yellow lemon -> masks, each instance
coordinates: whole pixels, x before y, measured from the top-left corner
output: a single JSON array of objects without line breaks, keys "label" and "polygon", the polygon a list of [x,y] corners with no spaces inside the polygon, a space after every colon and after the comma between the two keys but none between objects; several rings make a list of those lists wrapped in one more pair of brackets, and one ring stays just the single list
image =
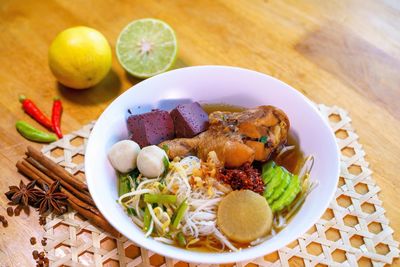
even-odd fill
[{"label": "yellow lemon", "polygon": [[80,26],[67,29],[58,34],[51,44],[49,51],[49,66],[54,75],[61,84],[76,89],[84,89],[95,85],[101,81],[107,74],[111,67],[112,58],[110,45],[102,34],[96,30],[88,27]]}]

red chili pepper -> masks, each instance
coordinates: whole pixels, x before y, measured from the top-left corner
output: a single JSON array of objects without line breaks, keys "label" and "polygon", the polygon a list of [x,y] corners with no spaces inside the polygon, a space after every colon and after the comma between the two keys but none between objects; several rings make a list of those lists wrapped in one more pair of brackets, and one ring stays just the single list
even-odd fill
[{"label": "red chili pepper", "polygon": [[52,123],[50,119],[34,104],[32,100],[28,99],[23,95],[20,95],[19,100],[22,104],[22,106],[25,112],[31,116],[36,121],[45,127],[50,130],[52,130]]},{"label": "red chili pepper", "polygon": [[61,120],[62,110],[63,110],[61,101],[59,98],[55,98],[53,103],[52,114],[52,124],[54,131],[59,138],[62,138],[61,125]]}]

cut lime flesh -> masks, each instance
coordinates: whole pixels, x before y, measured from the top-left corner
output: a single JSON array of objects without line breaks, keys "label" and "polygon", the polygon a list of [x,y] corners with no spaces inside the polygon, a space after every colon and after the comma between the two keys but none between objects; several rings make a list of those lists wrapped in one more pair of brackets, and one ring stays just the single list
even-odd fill
[{"label": "cut lime flesh", "polygon": [[119,61],[126,71],[137,77],[144,78],[150,77],[168,70],[172,67],[175,61],[177,53],[177,43],[174,31],[168,24],[160,20],[148,18],[134,21],[129,24],[123,29],[118,38],[116,46],[116,53]]}]

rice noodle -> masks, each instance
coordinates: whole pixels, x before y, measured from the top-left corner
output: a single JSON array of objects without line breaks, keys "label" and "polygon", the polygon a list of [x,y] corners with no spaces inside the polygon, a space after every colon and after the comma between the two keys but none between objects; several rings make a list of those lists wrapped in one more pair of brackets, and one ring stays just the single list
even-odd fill
[{"label": "rice noodle", "polygon": [[[133,208],[137,214],[130,216],[135,224],[143,229],[144,223],[144,208],[142,195],[147,194],[159,194],[176,195],[177,199],[176,203],[162,204],[145,204],[151,216],[149,228],[145,234],[146,238],[154,234],[154,239],[167,244],[176,244],[176,235],[181,232],[187,239],[187,247],[202,245],[217,251],[227,249],[234,251],[240,250],[217,228],[217,211],[218,205],[225,195],[230,192],[231,188],[217,181],[215,177],[219,163],[215,153],[210,153],[207,162],[202,162],[196,157],[187,157],[181,160],[176,159],[170,163],[169,171],[165,176],[152,179],[140,176],[136,179],[138,183],[135,189],[121,196],[118,201],[124,208]],[[287,224],[288,220],[302,204],[306,196],[315,188],[316,183],[309,183],[309,175],[314,163],[314,158],[310,156],[305,159],[298,175],[302,186],[301,194],[293,205],[283,213],[275,214],[273,227],[270,235],[254,240],[250,245],[260,244],[274,235]],[[186,201],[187,209],[177,227],[171,229],[172,218],[183,201]],[[279,151],[278,157],[295,148],[295,146],[286,146]]]},{"label": "rice noodle", "polygon": [[220,233],[218,229],[215,229],[214,234],[220,241],[230,249],[233,251],[238,251],[238,249],[234,246],[233,245],[221,232]]}]

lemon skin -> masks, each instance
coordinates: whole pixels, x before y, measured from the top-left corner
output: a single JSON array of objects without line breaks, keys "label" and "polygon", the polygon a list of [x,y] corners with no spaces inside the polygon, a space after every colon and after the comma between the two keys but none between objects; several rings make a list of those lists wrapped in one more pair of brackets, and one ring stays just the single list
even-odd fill
[{"label": "lemon skin", "polygon": [[52,72],[58,81],[65,86],[75,89],[83,89],[91,87],[99,83],[107,74],[111,68],[112,56],[110,46],[105,37],[98,31],[89,27],[80,26],[69,28],[59,33],[50,45],[49,54],[49,65]]}]

